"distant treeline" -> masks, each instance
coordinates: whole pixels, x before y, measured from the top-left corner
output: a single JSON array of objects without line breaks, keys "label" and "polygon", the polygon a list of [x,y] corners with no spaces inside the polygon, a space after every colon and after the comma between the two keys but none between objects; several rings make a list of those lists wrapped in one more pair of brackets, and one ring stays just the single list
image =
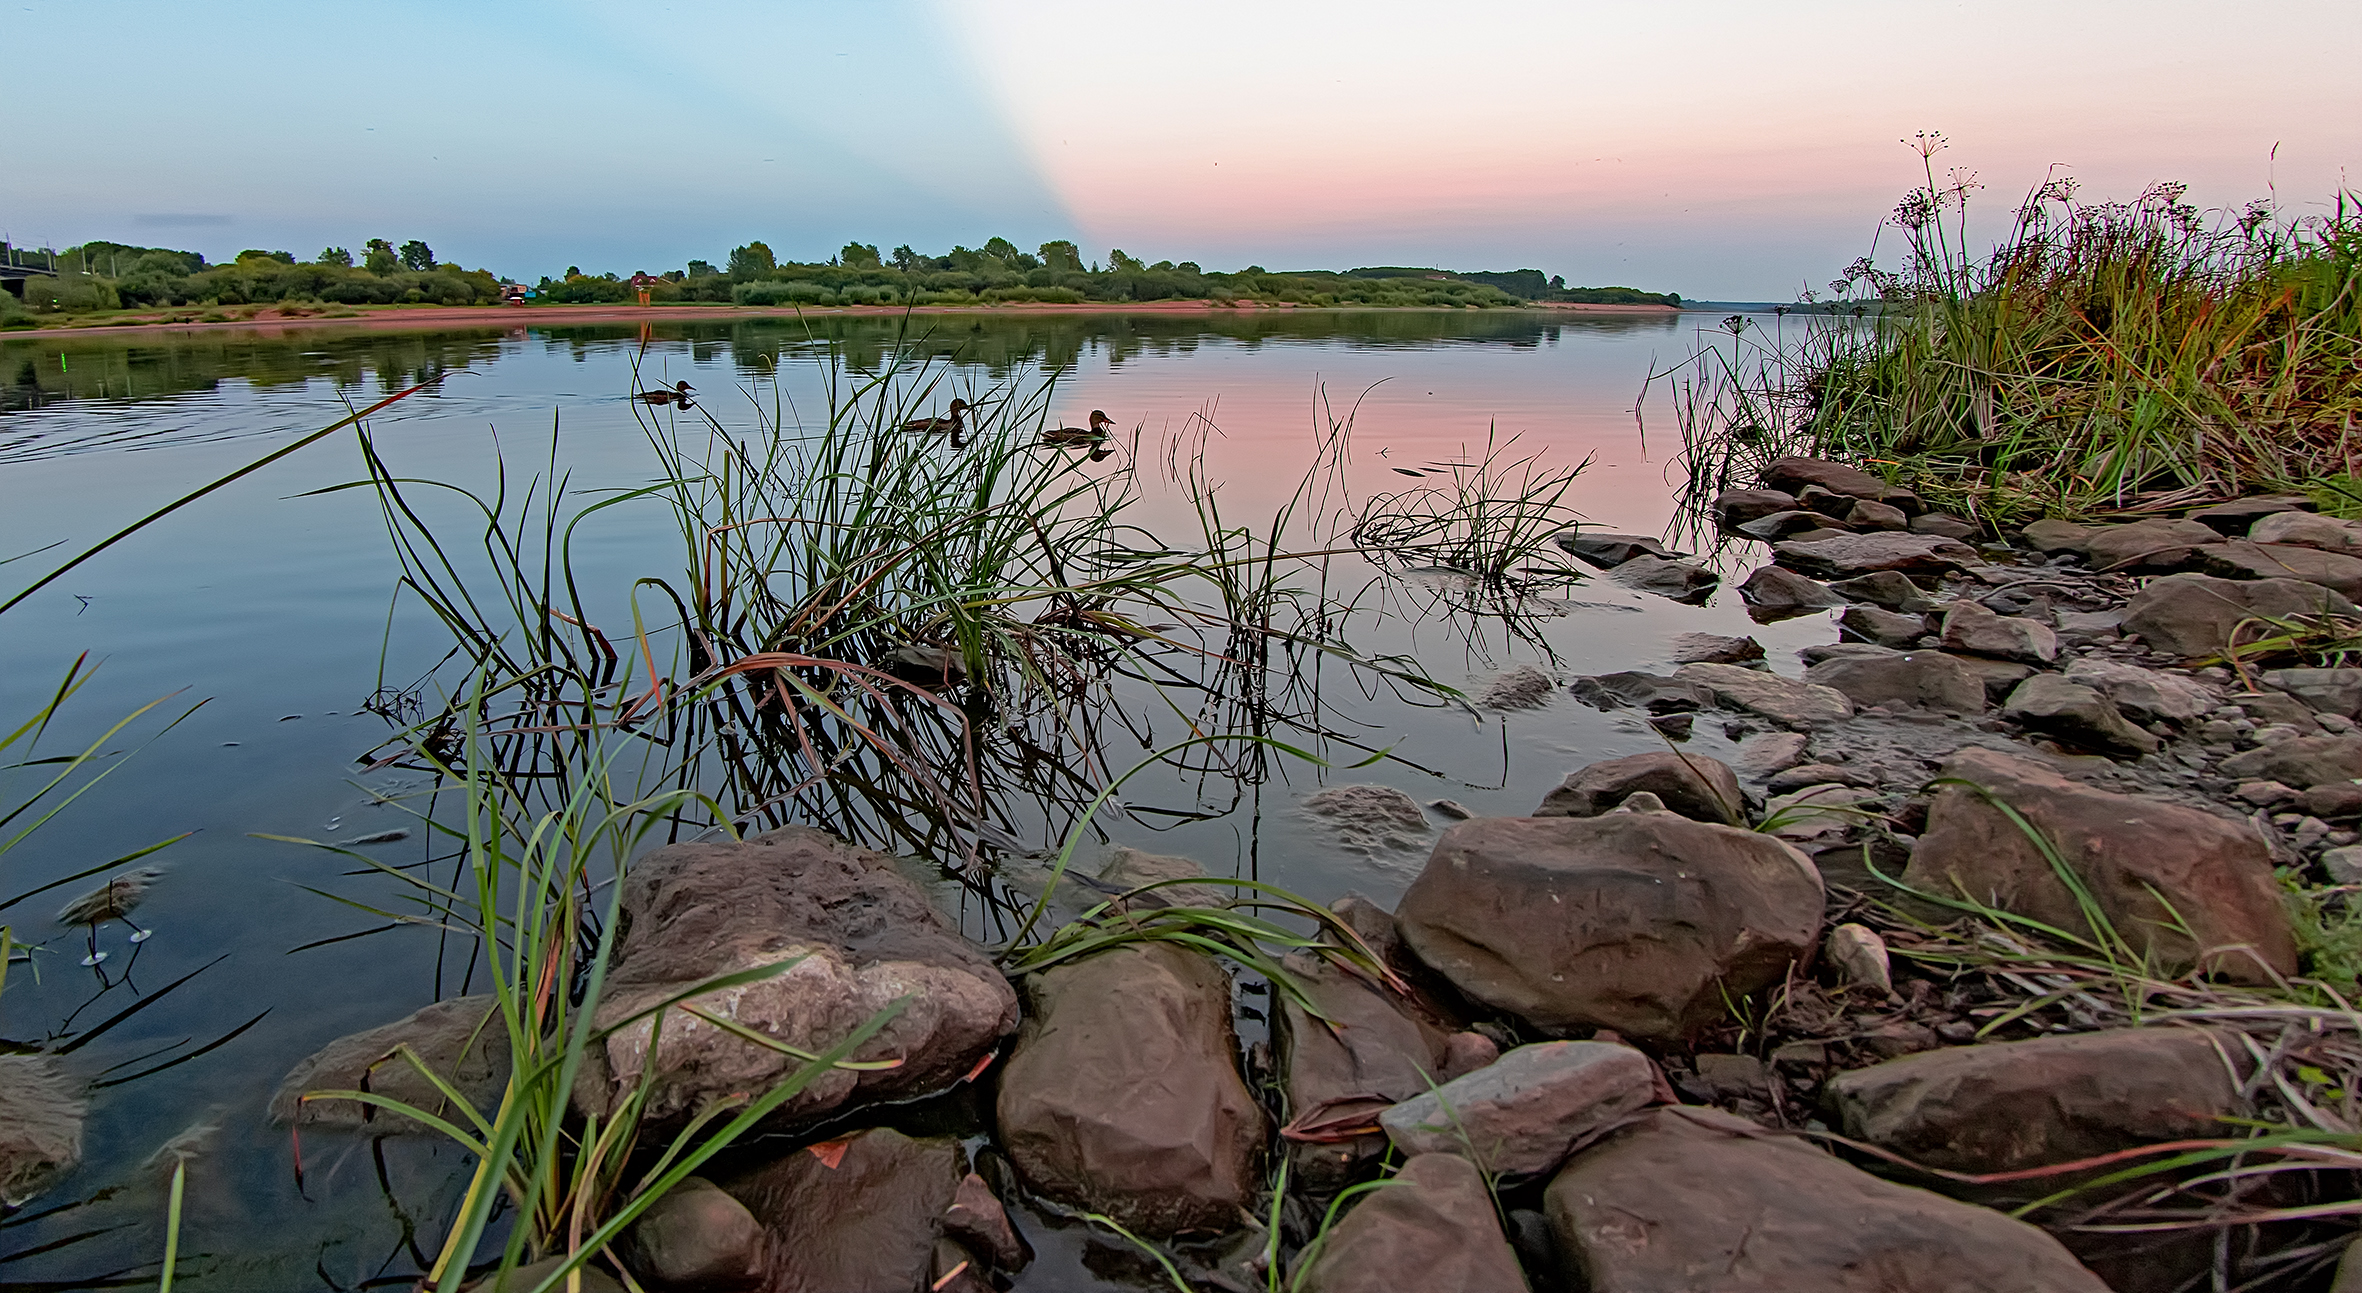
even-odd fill
[{"label": "distant treeline", "polygon": [[[827,263],[782,261],[760,240],[732,250],[722,266],[699,260],[660,275],[585,274],[574,266],[561,278],[541,278],[533,297],[545,303],[626,303],[645,290],[652,302],[708,302],[763,306],[936,305],[1194,300],[1311,306],[1510,307],[1537,302],[1679,305],[1680,297],[1620,287],[1574,288],[1537,270],[1466,272],[1406,267],[1273,271],[1254,265],[1234,272],[1208,271],[1193,261],[1145,263],[1117,248],[1103,262],[1086,263],[1075,242],[1051,241],[1028,253],[997,236],[976,249],[956,246],[943,256],[924,255],[905,245],[883,254],[873,244],[848,243]],[[366,241],[359,262],[343,247],[330,247],[305,262],[284,251],[247,250],[225,265],[191,252],[95,240],[54,255],[58,276],[29,279],[22,302],[0,297],[0,316],[162,307],[252,305],[288,302],[335,304],[491,304],[502,300],[502,282],[490,272],[440,264],[425,242]]]},{"label": "distant treeline", "polygon": [[[420,303],[459,305],[497,303],[503,285],[492,272],[439,263],[425,242],[412,239],[398,248],[385,239],[364,242],[360,264],[345,247],[328,247],[310,261],[299,261],[290,252],[249,249],[228,264],[211,264],[199,253],[94,240],[55,254],[56,277],[36,276],[25,280],[21,305],[12,297],[0,298],[0,311],[77,313],[111,309],[308,302],[354,305]],[[49,261],[18,251],[15,261],[27,265]]]}]

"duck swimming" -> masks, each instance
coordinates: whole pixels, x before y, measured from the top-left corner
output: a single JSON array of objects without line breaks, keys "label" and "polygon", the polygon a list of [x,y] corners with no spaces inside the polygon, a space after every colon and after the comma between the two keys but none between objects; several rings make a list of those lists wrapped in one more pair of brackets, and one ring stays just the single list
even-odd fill
[{"label": "duck swimming", "polygon": [[1099,410],[1093,410],[1089,416],[1087,428],[1071,427],[1046,428],[1040,435],[1041,444],[1062,447],[1075,447],[1100,444],[1108,439],[1115,424],[1107,414]]},{"label": "duck swimming", "polygon": [[670,389],[661,387],[635,393],[634,399],[658,407],[674,405],[686,409],[693,407],[692,392],[694,388],[684,380],[676,383],[675,387]]},{"label": "duck swimming", "polygon": [[927,417],[909,420],[901,424],[898,429],[904,432],[926,434],[949,433],[952,448],[963,448],[964,422],[965,415],[972,406],[962,399],[955,398],[949,405],[949,415],[945,417]]}]

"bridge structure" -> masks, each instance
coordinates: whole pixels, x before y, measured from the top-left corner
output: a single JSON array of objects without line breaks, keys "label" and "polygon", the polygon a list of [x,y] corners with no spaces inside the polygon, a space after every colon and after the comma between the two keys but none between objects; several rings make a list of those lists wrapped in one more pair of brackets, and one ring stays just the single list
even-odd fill
[{"label": "bridge structure", "polygon": [[24,294],[27,280],[38,277],[56,277],[54,256],[41,253],[31,253],[0,243],[0,289],[21,298]]}]

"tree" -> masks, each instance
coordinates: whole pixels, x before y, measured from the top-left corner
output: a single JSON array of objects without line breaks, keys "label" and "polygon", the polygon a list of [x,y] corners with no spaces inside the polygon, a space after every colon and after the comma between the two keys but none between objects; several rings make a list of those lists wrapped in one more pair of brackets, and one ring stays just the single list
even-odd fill
[{"label": "tree", "polygon": [[293,255],[287,252],[258,249],[247,249],[238,253],[235,260],[239,262],[254,260],[269,260],[291,265],[295,263]]},{"label": "tree", "polygon": [[353,265],[352,255],[346,248],[339,246],[327,246],[318,257],[316,263],[325,266],[349,268]]},{"label": "tree", "polygon": [[687,266],[687,275],[692,278],[713,276],[720,273],[712,264],[701,259],[692,259]]},{"label": "tree", "polygon": [[1138,274],[1145,271],[1146,267],[1142,262],[1119,249],[1112,249],[1109,254],[1109,272]]},{"label": "tree", "polygon": [[878,246],[849,242],[839,252],[840,265],[847,268],[878,268],[883,264]]},{"label": "tree", "polygon": [[399,252],[399,258],[404,268],[416,272],[427,272],[436,268],[437,262],[429,246],[420,240],[412,239],[403,244]]},{"label": "tree", "polygon": [[1566,285],[1563,275],[1553,275],[1549,280],[1549,287],[1554,291],[1563,291]]},{"label": "tree", "polygon": [[1083,268],[1078,246],[1074,242],[1066,240],[1056,240],[1041,244],[1038,250],[1043,266],[1053,271],[1066,272],[1078,272]]},{"label": "tree", "polygon": [[892,262],[897,269],[906,273],[915,272],[924,267],[925,258],[916,253],[911,246],[905,244],[896,247],[892,253]]},{"label": "tree", "polygon": [[400,264],[391,243],[384,239],[369,239],[366,245],[364,268],[373,274],[384,275],[394,273]]},{"label": "tree", "polygon": [[754,241],[746,245],[733,249],[729,256],[728,271],[732,278],[759,278],[772,274],[777,264],[772,250],[762,241]]}]

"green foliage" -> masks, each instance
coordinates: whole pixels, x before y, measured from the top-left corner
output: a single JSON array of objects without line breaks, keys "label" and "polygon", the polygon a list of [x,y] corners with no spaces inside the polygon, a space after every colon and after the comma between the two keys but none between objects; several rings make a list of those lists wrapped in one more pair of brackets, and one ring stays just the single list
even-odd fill
[{"label": "green foliage", "polygon": [[1054,240],[1040,245],[1038,249],[1039,259],[1043,267],[1055,273],[1080,273],[1083,268],[1080,252],[1076,243],[1066,240]]},{"label": "green foliage", "polygon": [[[838,258],[840,263],[847,268],[874,268],[882,264],[878,246],[849,241],[841,250]],[[692,274],[696,266],[704,262],[692,262]]]},{"label": "green foliage", "polygon": [[249,249],[239,252],[235,259],[237,262],[258,261],[275,261],[285,264],[295,264],[295,259],[292,254],[284,251],[272,251],[257,249]]},{"label": "green foliage", "polygon": [[399,259],[390,242],[384,239],[369,239],[365,247],[364,267],[368,272],[382,276],[393,274],[399,266]]},{"label": "green foliage", "polygon": [[398,254],[402,267],[415,273],[429,272],[437,267],[436,259],[429,246],[421,240],[413,239],[403,243]]},{"label": "green foliage", "polygon": [[331,245],[323,249],[314,262],[319,265],[346,268],[352,267],[353,261],[351,253],[344,247]]},{"label": "green foliage", "polygon": [[1679,306],[1682,298],[1676,293],[1653,293],[1627,287],[1567,288],[1562,276],[1545,277],[1538,269],[1522,269],[1511,271],[1451,271],[1433,268],[1383,266],[1358,268],[1347,272],[1352,277],[1386,280],[1417,279],[1435,282],[1466,282],[1492,287],[1518,299],[1533,301],[1558,301],[1575,303]]},{"label": "green foliage", "polygon": [[[769,274],[777,265],[772,251],[764,242],[756,241],[747,245],[735,248],[730,253],[728,261],[728,272],[733,279],[741,279]],[[569,268],[570,277],[579,271]]]}]

